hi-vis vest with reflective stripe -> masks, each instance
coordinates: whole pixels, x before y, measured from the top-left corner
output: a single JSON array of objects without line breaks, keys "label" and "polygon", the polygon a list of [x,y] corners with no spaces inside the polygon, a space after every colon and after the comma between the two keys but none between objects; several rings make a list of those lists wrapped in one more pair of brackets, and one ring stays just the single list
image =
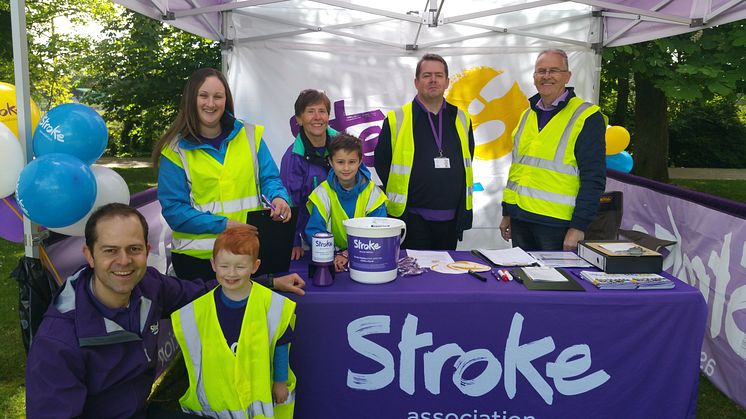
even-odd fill
[{"label": "hi-vis vest with reflective stripe", "polygon": [[[263,126],[246,124],[228,144],[223,165],[201,149],[186,150],[179,147],[178,143],[164,148],[162,155],[184,170],[190,191],[190,204],[197,210],[222,216],[244,223],[248,212],[262,208],[260,197],[257,153],[263,133]],[[213,243],[218,234],[197,234],[173,231],[172,237],[173,253],[180,253],[202,259],[209,259],[212,254]]]},{"label": "hi-vis vest with reflective stripe", "polygon": [[254,282],[247,303],[235,355],[227,344],[218,320],[215,303],[214,290],[173,313],[171,317],[175,336],[182,350],[189,378],[189,388],[179,401],[184,411],[202,416],[221,418],[293,418],[296,378],[290,369],[288,378],[289,396],[287,402],[281,405],[273,405],[271,370],[276,342],[294,322],[294,302]]},{"label": "hi-vis vest with reflective stripe", "polygon": [[[389,215],[398,216],[402,215],[406,206],[411,173],[415,152],[413,130],[412,102],[405,105],[400,109],[389,112],[387,116],[391,133],[392,157],[391,166],[386,187],[386,193],[389,199],[387,203],[387,211]],[[464,111],[458,109],[455,125],[459,137],[465,170],[466,190],[466,210],[472,210],[473,181],[472,166],[472,157],[469,150],[468,135],[471,119]]]},{"label": "hi-vis vest with reflective stripe", "polygon": [[574,211],[576,198],[580,185],[578,168],[574,153],[575,144],[587,118],[599,111],[599,107],[586,102],[574,96],[563,109],[553,117],[539,133],[538,129],[537,114],[530,108],[524,111],[519,124],[513,132],[514,143],[512,154],[513,161],[510,168],[508,182],[503,195],[504,202],[518,205],[521,209],[533,213],[563,220],[571,220]]},{"label": "hi-vis vest with reflective stripe", "polygon": [[[314,205],[326,222],[326,229],[333,234],[335,246],[341,249],[347,249],[348,245],[346,231],[342,221],[349,219],[339,200],[337,195],[327,181],[323,181],[309,196],[309,200],[306,205],[310,214]],[[387,197],[380,188],[376,187],[373,182],[369,180],[365,188],[362,190],[357,198],[355,210],[353,218],[365,217],[381,205],[387,202]]]}]

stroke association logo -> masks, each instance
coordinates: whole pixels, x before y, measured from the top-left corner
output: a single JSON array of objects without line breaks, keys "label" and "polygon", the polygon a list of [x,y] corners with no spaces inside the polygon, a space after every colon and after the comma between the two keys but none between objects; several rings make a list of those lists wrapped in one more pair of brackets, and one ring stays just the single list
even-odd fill
[{"label": "stroke association logo", "polygon": [[527,108],[528,104],[527,98],[515,80],[511,81],[505,73],[490,67],[480,66],[466,69],[461,73],[451,76],[450,87],[446,96],[446,100],[471,114],[476,144],[475,151],[475,158],[483,160],[491,160],[500,158],[510,153],[512,149],[512,132],[517,125],[522,111]]},{"label": "stroke association logo", "polygon": [[374,251],[379,250],[382,248],[381,244],[377,242],[370,240],[367,243],[361,240],[355,238],[354,243],[354,248],[360,250]]}]

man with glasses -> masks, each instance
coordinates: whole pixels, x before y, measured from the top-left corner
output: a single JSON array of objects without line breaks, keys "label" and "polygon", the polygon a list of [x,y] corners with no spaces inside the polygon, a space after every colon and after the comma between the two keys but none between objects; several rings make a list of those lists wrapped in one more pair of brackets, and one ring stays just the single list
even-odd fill
[{"label": "man with glasses", "polygon": [[576,250],[578,241],[584,238],[584,231],[595,217],[601,196],[605,188],[605,119],[598,106],[585,102],[576,96],[572,87],[566,87],[572,74],[569,70],[567,54],[563,50],[551,49],[540,52],[535,64],[533,77],[538,93],[529,99],[530,106],[522,115],[519,124],[513,132],[514,146],[508,180],[503,197],[503,217],[500,227],[502,237],[525,250]]}]

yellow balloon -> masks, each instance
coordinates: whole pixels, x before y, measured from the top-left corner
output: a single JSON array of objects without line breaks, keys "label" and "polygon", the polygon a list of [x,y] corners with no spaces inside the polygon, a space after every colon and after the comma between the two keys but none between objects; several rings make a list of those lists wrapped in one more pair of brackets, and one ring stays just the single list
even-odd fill
[{"label": "yellow balloon", "polygon": [[606,142],[606,155],[615,155],[626,149],[630,141],[630,135],[626,128],[619,126],[611,126],[607,128],[605,136]]},{"label": "yellow balloon", "polygon": [[[4,82],[0,82],[0,122],[7,126],[17,138],[18,136],[17,116],[16,97],[16,91],[15,86]],[[41,116],[40,110],[33,100],[31,100],[31,115],[32,137]]]}]

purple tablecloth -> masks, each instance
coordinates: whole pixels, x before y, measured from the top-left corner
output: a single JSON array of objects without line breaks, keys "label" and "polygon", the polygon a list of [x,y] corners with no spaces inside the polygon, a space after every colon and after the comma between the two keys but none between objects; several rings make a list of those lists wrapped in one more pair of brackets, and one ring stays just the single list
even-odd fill
[{"label": "purple tablecloth", "polygon": [[[308,281],[306,297],[291,297],[298,302],[294,344],[290,358],[297,377],[296,418],[456,419],[575,418],[695,418],[700,353],[706,318],[706,305],[699,291],[677,280],[675,289],[648,291],[599,290],[580,280],[586,292],[554,291],[529,291],[517,282],[499,282],[490,276],[486,284],[468,275],[450,275],[431,272],[415,277],[400,277],[388,284],[369,285],[353,282],[347,273],[338,274],[333,285],[324,289],[311,285],[307,275],[307,260],[292,263],[292,269]],[[477,260],[467,252],[454,252],[454,260]]]}]

